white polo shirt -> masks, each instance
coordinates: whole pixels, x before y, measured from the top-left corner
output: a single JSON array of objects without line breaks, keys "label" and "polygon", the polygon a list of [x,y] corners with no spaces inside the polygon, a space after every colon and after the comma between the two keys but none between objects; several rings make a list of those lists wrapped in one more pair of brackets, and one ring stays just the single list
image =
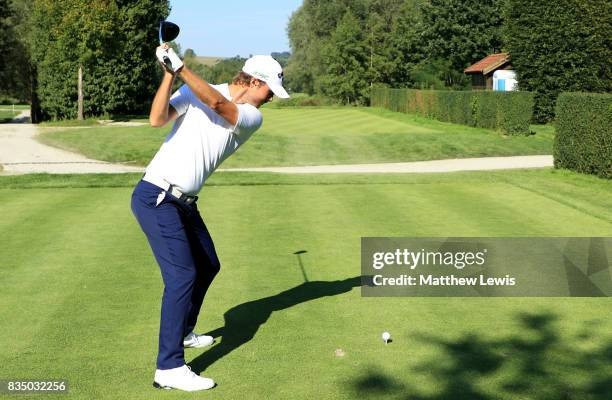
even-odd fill
[{"label": "white polo shirt", "polygon": [[[239,115],[236,125],[232,126],[222,117],[198,99],[187,85],[183,85],[170,99],[170,104],[176,111],[178,115],[172,130],[146,169],[146,174],[166,181],[176,186],[185,194],[196,195],[201,189],[206,180],[224,160],[236,151],[262,125],[262,116],[260,111],[255,107],[249,104],[237,104]],[[229,100],[231,100],[228,84],[212,85]]]}]

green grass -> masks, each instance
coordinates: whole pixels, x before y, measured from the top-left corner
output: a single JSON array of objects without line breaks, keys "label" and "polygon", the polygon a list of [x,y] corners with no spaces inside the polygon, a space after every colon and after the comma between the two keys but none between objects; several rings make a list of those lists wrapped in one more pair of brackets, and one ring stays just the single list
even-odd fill
[{"label": "green grass", "polygon": [[[223,167],[274,166],[394,162],[473,157],[542,154],[551,154],[554,131],[548,128],[535,135],[514,137],[502,135],[494,131],[433,121],[423,118],[380,109],[320,107],[279,109],[263,108],[264,125],[239,151],[224,163]],[[95,127],[84,129],[74,129],[62,132],[49,132],[42,135],[41,140],[46,143],[82,153],[91,158],[114,162],[131,162],[142,165],[147,164],[159,147],[171,127],[156,129],[148,127]]]},{"label": "green grass", "polygon": [[[220,253],[222,268],[207,297],[197,329],[204,332],[228,325],[221,342],[209,350],[188,350],[186,356],[196,370],[216,379],[218,387],[197,397],[265,399],[381,399],[510,399],[608,399],[612,344],[609,298],[362,298],[357,288],[350,290],[340,281],[360,275],[360,236],[612,236],[612,182],[567,171],[543,170],[412,175],[341,175],[301,176],[266,174],[217,173],[201,193],[200,209]],[[3,311],[0,338],[0,376],[7,378],[68,378],[72,399],[156,399],[191,398],[195,395],[152,389],[162,280],[145,239],[129,210],[131,188],[139,176],[130,175],[0,176],[0,260],[0,307]],[[296,254],[297,250],[307,250],[300,258],[313,283],[304,284]],[[392,333],[394,342],[385,347],[379,336],[384,329]],[[347,352],[343,358],[333,356],[338,347]]]},{"label": "green grass", "polygon": [[12,112],[13,111],[4,110],[0,110],[0,122],[8,122],[10,121],[18,115],[19,115],[20,111]]},{"label": "green grass", "polygon": [[39,124],[40,127],[92,127],[100,124],[98,118],[87,118],[83,120],[72,119],[74,120],[60,120],[44,121]]},{"label": "green grass", "polygon": [[28,104],[14,104],[16,105],[8,104],[0,104],[0,110],[4,110],[2,111],[8,110],[12,110],[14,106],[15,111],[16,110],[22,111],[24,110],[28,110],[30,109],[30,105]]},{"label": "green grass", "polygon": [[544,125],[530,125],[530,131],[534,134],[548,136],[554,137],[555,129],[553,124],[548,124]]}]

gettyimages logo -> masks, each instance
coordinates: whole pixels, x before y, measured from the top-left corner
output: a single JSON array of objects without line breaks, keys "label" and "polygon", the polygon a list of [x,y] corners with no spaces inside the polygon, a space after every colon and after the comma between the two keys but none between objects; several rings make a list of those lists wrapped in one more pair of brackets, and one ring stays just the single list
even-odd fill
[{"label": "gettyimages logo", "polygon": [[612,238],[539,238],[362,238],[362,275],[368,277],[367,285],[362,287],[362,296],[524,296],[528,297],[545,296],[612,296],[612,273],[609,261],[612,257]]},{"label": "gettyimages logo", "polygon": [[372,267],[377,270],[381,269],[387,265],[403,265],[413,270],[421,265],[439,265],[452,266],[457,269],[462,269],[467,266],[474,265],[484,265],[487,252],[487,248],[477,252],[469,252],[462,251],[454,252],[448,251],[444,252],[440,251],[428,251],[421,249],[416,252],[406,248],[402,249],[397,249],[393,252],[377,252],[373,254]]}]

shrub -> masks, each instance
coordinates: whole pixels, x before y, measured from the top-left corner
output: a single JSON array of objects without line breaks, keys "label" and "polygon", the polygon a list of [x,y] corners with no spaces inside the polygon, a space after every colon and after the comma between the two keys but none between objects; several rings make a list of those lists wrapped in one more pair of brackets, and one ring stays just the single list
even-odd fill
[{"label": "shrub", "polygon": [[608,94],[578,93],[562,93],[557,100],[555,125],[556,133],[553,148],[554,164],[556,168],[565,168],[602,177],[608,179],[612,178],[612,95]]},{"label": "shrub", "polygon": [[412,113],[442,121],[499,130],[507,134],[529,134],[529,124],[531,119],[534,101],[533,94],[526,92],[459,91],[447,91],[377,88],[372,90],[371,102],[372,106],[382,107],[395,111],[407,113]]},{"label": "shrub", "polygon": [[516,71],[520,89],[535,93],[534,120],[539,123],[551,121],[555,114],[555,103],[560,92],[595,92],[604,93],[612,91],[612,48],[610,40],[612,27],[612,3],[608,0],[558,0],[544,1],[522,0],[505,0],[502,7],[504,46],[511,56],[513,69]]}]

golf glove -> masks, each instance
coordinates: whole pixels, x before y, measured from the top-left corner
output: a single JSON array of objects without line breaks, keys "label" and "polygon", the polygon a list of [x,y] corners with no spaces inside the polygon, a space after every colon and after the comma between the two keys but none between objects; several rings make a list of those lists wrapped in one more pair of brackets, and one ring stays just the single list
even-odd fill
[{"label": "golf glove", "polygon": [[159,46],[156,51],[156,55],[161,64],[170,72],[174,74],[178,73],[183,67],[183,62],[174,51],[172,48],[165,49]]}]

